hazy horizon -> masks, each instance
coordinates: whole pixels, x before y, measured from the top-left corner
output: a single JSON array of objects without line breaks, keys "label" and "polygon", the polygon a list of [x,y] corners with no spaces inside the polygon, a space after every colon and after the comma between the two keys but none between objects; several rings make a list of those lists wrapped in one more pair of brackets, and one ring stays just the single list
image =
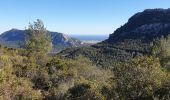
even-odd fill
[{"label": "hazy horizon", "polygon": [[114,30],[118,28],[122,25],[127,22],[128,18],[135,14],[135,13],[140,12],[146,9],[163,8],[168,8],[169,4],[166,2],[162,2],[162,0],[142,0],[138,1],[134,0],[129,1],[115,0],[116,1],[110,0],[105,1],[103,0],[86,0],[82,1],[78,0],[55,0],[57,1],[51,0],[31,0],[27,1],[19,0],[2,0],[0,4],[0,12],[2,13],[0,17],[0,33],[1,33],[8,30],[12,28],[22,29],[22,30],[26,28],[27,27],[29,22],[33,22],[37,19],[42,19],[47,29],[51,31],[59,32],[64,33],[70,35],[108,35],[114,32]]}]

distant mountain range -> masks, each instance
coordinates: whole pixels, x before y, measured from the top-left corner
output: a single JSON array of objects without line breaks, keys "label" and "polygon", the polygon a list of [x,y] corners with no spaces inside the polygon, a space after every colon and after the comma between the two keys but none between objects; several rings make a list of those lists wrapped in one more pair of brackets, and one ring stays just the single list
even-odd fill
[{"label": "distant mountain range", "polygon": [[[72,47],[76,47],[88,45],[90,44],[86,44],[79,40],[75,38],[73,38],[65,34],[56,32],[49,32],[50,35],[52,39],[53,49],[54,52],[58,52],[67,48]],[[25,40],[26,32],[24,30],[12,29],[10,30],[5,32],[0,35],[0,43],[1,45],[13,48],[17,48],[21,46],[19,45],[25,42]]]},{"label": "distant mountain range", "polygon": [[143,55],[151,54],[152,50],[152,44],[154,40],[154,39],[158,39],[163,36],[165,37],[170,34],[170,9],[148,9],[141,12],[140,12],[136,14],[129,19],[127,23],[126,23],[115,31],[114,33],[110,34],[109,38],[104,41],[89,47],[77,48],[71,49],[67,49],[61,52],[61,55],[65,55],[68,57],[74,57],[78,55],[82,55],[87,57],[91,59],[95,64],[107,67],[111,66],[115,66],[118,62],[124,62],[129,60],[136,56]]}]

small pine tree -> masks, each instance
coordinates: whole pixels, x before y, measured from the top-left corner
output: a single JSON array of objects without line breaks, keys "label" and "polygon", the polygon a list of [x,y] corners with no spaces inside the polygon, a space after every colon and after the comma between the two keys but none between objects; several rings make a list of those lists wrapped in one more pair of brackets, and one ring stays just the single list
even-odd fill
[{"label": "small pine tree", "polygon": [[32,24],[30,23],[27,30],[26,35],[27,35],[26,38],[26,43],[25,48],[31,52],[44,52],[46,53],[50,51],[52,47],[51,38],[49,34],[48,33],[48,32],[44,26],[43,22],[39,19],[36,19],[38,20],[33,23],[35,24]]}]

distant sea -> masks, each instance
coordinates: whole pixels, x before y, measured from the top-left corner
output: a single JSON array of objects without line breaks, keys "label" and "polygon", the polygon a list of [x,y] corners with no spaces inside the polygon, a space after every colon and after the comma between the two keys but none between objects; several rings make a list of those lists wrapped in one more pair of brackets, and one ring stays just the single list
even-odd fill
[{"label": "distant sea", "polygon": [[101,41],[105,40],[110,36],[108,35],[71,35],[71,37],[76,38],[83,41]]}]

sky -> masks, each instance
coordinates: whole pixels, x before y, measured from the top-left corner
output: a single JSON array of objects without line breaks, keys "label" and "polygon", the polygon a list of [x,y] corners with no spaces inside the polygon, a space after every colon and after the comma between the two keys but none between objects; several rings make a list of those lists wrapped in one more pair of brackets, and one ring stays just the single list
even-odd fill
[{"label": "sky", "polygon": [[170,8],[170,0],[1,0],[0,3],[0,33],[1,33],[8,30],[12,28],[22,29],[26,29],[28,25],[29,21],[30,22],[36,21],[36,19],[40,19],[43,21],[46,28],[51,31],[61,32],[66,34],[75,35],[107,35],[112,33],[118,28],[127,22],[130,17],[136,13],[139,12],[143,11],[144,9],[161,8]]}]

